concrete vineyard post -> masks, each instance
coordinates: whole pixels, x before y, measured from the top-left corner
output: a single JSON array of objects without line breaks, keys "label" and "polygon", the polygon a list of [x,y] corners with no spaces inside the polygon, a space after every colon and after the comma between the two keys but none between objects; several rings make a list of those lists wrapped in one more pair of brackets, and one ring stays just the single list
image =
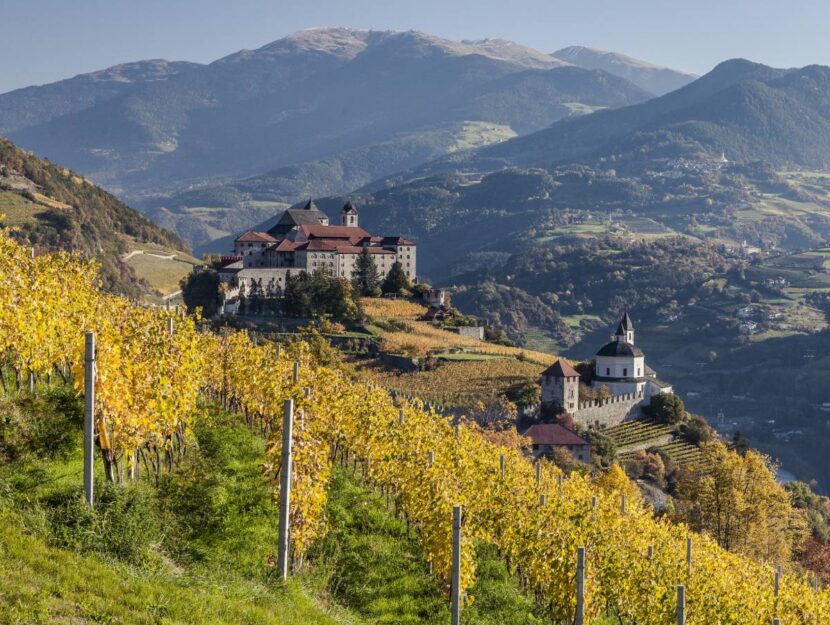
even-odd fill
[{"label": "concrete vineyard post", "polygon": [[294,403],[292,399],[287,399],[284,403],[280,483],[280,499],[278,547],[278,574],[280,579],[287,580],[289,569],[289,532],[290,498],[292,463],[292,439]]},{"label": "concrete vineyard post", "polygon": [[625,495],[621,495],[621,507],[620,509],[623,516],[626,512],[626,497]]},{"label": "concrete vineyard post", "polygon": [[649,545],[648,548],[647,553],[647,557],[649,560],[653,559],[653,557],[654,549],[652,545]]},{"label": "concrete vineyard post", "polygon": [[91,507],[94,501],[93,486],[94,441],[95,437],[95,422],[94,418],[95,400],[96,355],[95,336],[94,332],[87,332],[85,336],[85,362],[84,385],[85,389],[84,404],[84,467],[83,476],[85,500]]},{"label": "concrete vineyard post", "polygon": [[574,625],[584,625],[584,604],[585,582],[585,547],[578,547],[577,551],[576,602],[576,608]]},{"label": "concrete vineyard post", "polygon": [[592,509],[596,509],[597,505],[597,500],[596,496],[592,496],[591,501],[591,505]]},{"label": "concrete vineyard post", "polygon": [[451,592],[451,625],[460,625],[460,584],[461,576],[460,572],[461,562],[461,532],[462,510],[461,506],[455,505],[453,509],[452,553]]},{"label": "concrete vineyard post", "polygon": [[500,455],[499,463],[500,467],[500,481],[504,482],[505,474],[505,466],[506,468],[505,460],[505,456],[502,452]]},{"label": "concrete vineyard post", "polygon": [[685,606],[686,601],[685,598],[685,586],[681,585],[677,585],[677,625],[686,625]]},{"label": "concrete vineyard post", "polygon": [[546,494],[542,493],[541,495],[540,493],[540,498],[539,502],[541,507],[544,507],[546,504]]},{"label": "concrete vineyard post", "polygon": [[167,320],[167,331],[169,336],[172,337],[174,332],[174,322],[173,317],[168,317]]},{"label": "concrete vineyard post", "polygon": [[298,384],[299,380],[299,375],[300,365],[299,361],[294,361],[293,368],[293,382],[295,385]]},{"label": "concrete vineyard post", "polygon": [[434,451],[429,451],[427,457],[427,468],[431,468],[433,466],[435,457]]},{"label": "concrete vineyard post", "polygon": [[404,411],[403,409],[399,409],[399,425],[403,425],[405,420],[405,416]]}]

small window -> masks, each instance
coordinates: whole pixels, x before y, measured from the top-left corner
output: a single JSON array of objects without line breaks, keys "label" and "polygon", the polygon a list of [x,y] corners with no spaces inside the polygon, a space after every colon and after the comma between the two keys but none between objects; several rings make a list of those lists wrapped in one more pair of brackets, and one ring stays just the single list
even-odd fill
[{"label": "small window", "polygon": [[606,376],[610,376],[610,368],[606,368]]},{"label": "small window", "polygon": [[623,377],[627,377],[627,368],[623,368]]}]

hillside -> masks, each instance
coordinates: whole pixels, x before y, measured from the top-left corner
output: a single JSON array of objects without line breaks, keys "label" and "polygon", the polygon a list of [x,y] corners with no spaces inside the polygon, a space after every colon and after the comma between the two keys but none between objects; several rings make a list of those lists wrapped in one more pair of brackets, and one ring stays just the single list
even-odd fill
[{"label": "hillside", "polygon": [[[284,166],[328,157],[347,150],[383,142],[399,134],[459,121],[513,122],[524,129],[543,127],[568,112],[560,106],[540,118],[535,106],[524,119],[525,95],[503,87],[498,80],[516,72],[544,72],[565,65],[555,58],[516,46],[459,43],[416,32],[366,31],[333,28],[303,31],[254,50],[244,50],[203,66],[194,66],[158,80],[135,81],[128,90],[61,115],[41,114],[38,121],[15,122],[16,100],[6,104],[6,132],[22,145],[66,163],[114,189],[144,193],[151,187],[181,187],[183,182],[207,181],[216,177],[253,175]],[[561,99],[591,106],[617,105],[645,100],[649,94],[617,77],[607,85],[589,85],[596,73],[571,66],[586,82],[582,96]],[[471,93],[499,100],[483,109],[499,109],[486,116],[467,104]]]},{"label": "hillside", "polygon": [[77,251],[88,257],[94,257],[101,265],[104,284],[107,289],[134,295],[154,289],[152,281],[142,282],[141,275],[122,260],[122,256],[134,250],[147,247],[162,251],[165,255],[181,253],[183,245],[176,236],[164,230],[110,194],[74,172],[57,166],[17,147],[8,140],[0,138],[0,215],[4,215],[2,224],[17,228],[17,237],[41,253],[53,250]]},{"label": "hillside", "polygon": [[[131,202],[156,212],[170,209],[174,214],[184,198],[170,195],[270,172],[271,201],[298,202],[306,196],[343,193],[374,180],[464,148],[475,147],[546,127],[556,120],[602,108],[622,106],[646,100],[652,95],[626,80],[600,70],[585,70],[540,52],[500,40],[461,43],[418,32],[367,31],[335,28],[303,31],[253,50],[243,50],[205,65],[158,62],[142,62],[0,95],[0,128],[18,144],[73,168]],[[209,188],[187,207],[215,209],[200,232],[191,233],[185,222],[195,217],[173,216],[164,222],[181,230],[191,244],[215,237],[216,220],[230,219],[223,233],[231,232],[238,222],[236,211],[257,220],[268,217],[247,198],[244,204],[223,202],[223,192]],[[472,139],[468,128],[477,124],[500,129]],[[305,181],[303,190],[286,178],[286,168]]]},{"label": "hillside", "polygon": [[742,60],[732,60],[723,63],[696,81],[674,92],[642,104],[555,124],[550,128],[482,151],[480,157],[503,159],[513,165],[536,166],[550,162],[615,156],[617,160],[636,162],[644,157],[651,159],[685,156],[701,153],[718,154],[724,151],[730,160],[762,160],[778,166],[791,165],[820,168],[830,163],[827,141],[829,118],[825,104],[830,94],[830,68],[815,65],[793,70],[780,70]]},{"label": "hillside", "polygon": [[552,56],[582,68],[589,69],[600,69],[614,75],[624,78],[645,90],[658,96],[674,91],[695,80],[695,75],[681,72],[669,68],[657,66],[647,62],[617,53],[580,46],[571,46],[555,51]]}]

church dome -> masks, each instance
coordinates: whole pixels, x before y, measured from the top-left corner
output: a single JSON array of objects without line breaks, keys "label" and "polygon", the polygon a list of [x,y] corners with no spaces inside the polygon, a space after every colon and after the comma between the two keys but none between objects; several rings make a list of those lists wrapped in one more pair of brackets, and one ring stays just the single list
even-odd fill
[{"label": "church dome", "polygon": [[622,341],[611,341],[605,345],[597,352],[596,356],[611,357],[642,357],[643,353],[639,348],[629,343]]}]

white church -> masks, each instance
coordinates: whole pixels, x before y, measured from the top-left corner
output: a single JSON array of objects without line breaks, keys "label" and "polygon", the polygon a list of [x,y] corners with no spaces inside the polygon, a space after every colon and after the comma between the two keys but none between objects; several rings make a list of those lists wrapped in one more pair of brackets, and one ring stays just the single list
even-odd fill
[{"label": "white church", "polygon": [[541,378],[542,404],[551,406],[560,412],[573,415],[576,422],[585,425],[609,426],[639,414],[641,407],[649,405],[652,397],[659,394],[673,392],[671,385],[658,379],[655,372],[646,365],[643,351],[635,345],[634,325],[629,315],[625,313],[619,323],[611,341],[600,348],[594,358],[590,386],[596,390],[607,390],[607,397],[585,401],[579,400],[579,387],[580,375],[564,359],[560,359],[544,372]]}]

